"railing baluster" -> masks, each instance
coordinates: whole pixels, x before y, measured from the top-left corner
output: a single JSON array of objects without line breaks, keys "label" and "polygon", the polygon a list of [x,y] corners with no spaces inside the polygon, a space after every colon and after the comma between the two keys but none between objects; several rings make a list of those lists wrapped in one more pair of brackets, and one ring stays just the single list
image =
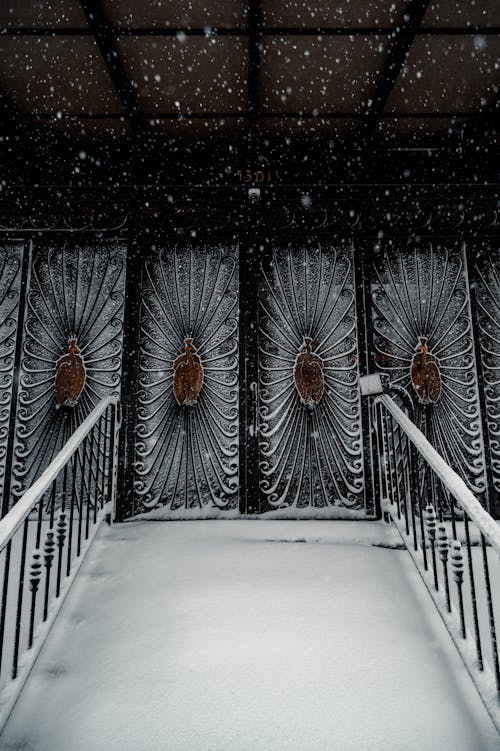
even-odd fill
[{"label": "railing baluster", "polygon": [[489,567],[487,555],[486,541],[483,533],[481,533],[481,544],[487,600],[487,604],[490,632],[493,666],[495,676],[498,702],[500,702],[500,670],[495,620],[492,597],[491,584],[489,572]]},{"label": "railing baluster", "polygon": [[[417,470],[417,487],[418,491],[417,494],[419,513],[419,519],[421,538],[421,544],[423,560],[424,570],[427,571],[428,567],[427,551],[425,530],[424,521],[424,511],[423,500],[421,491],[420,478],[420,474]],[[425,488],[425,481],[424,486]]]},{"label": "railing baluster", "polygon": [[410,507],[412,526],[413,548],[416,553],[418,550],[418,545],[416,521],[415,504],[414,493],[419,494],[419,476],[418,469],[417,452],[412,444],[410,452],[410,461],[411,463],[410,474],[412,482],[412,491],[410,501]]},{"label": "railing baluster", "polygon": [[39,548],[34,548],[32,555],[32,561],[30,571],[30,588],[31,594],[30,617],[28,648],[31,648],[33,643],[34,627],[35,614],[37,594],[41,577],[42,566],[41,561],[41,554]]},{"label": "railing baluster", "polygon": [[82,455],[80,472],[81,482],[79,483],[80,491],[80,496],[78,520],[77,547],[77,557],[79,557],[81,553],[81,544],[82,528],[84,512],[85,484],[86,454],[86,442],[84,441],[82,445],[83,448]]},{"label": "railing baluster", "polygon": [[95,425],[89,435],[89,462],[88,481],[86,499],[86,509],[85,532],[85,540],[88,540],[90,525],[90,501],[92,493],[93,469],[93,458],[94,436]]},{"label": "railing baluster", "polygon": [[67,525],[65,512],[61,512],[59,515],[57,525],[57,541],[58,553],[57,568],[56,591],[56,598],[60,597],[60,590],[62,570],[62,562],[64,542],[65,542]]},{"label": "railing baluster", "polygon": [[4,649],[5,627],[7,607],[7,602],[9,583],[9,579],[11,555],[12,540],[9,540],[5,549],[5,555],[4,572],[2,592],[2,609],[0,617],[0,676],[1,678],[3,665]]},{"label": "railing baluster", "polygon": [[439,590],[437,565],[435,545],[436,533],[436,516],[434,508],[431,504],[428,504],[425,509],[425,526],[431,547],[431,552],[433,569],[434,585],[435,591]]},{"label": "railing baluster", "polygon": [[440,559],[442,563],[445,590],[447,606],[447,612],[451,614],[451,607],[449,583],[448,563],[449,549],[449,542],[445,523],[438,523],[437,532],[437,545]]},{"label": "railing baluster", "polygon": [[451,562],[452,570],[457,589],[459,604],[459,610],[461,629],[461,635],[463,639],[466,639],[465,619],[463,597],[463,578],[464,566],[462,548],[461,544],[458,540],[454,539],[451,545]]},{"label": "railing baluster", "polygon": [[465,531],[468,566],[470,591],[473,615],[474,630],[476,645],[476,651],[479,670],[484,670],[481,639],[479,625],[476,591],[473,566],[469,527],[469,521],[467,513],[464,513],[464,531]]},{"label": "railing baluster", "polygon": [[108,495],[108,501],[113,501],[113,489],[115,465],[115,434],[117,422],[117,413],[118,405],[110,405],[110,434],[109,457],[108,463],[109,467],[108,483],[108,487],[107,491]]},{"label": "railing baluster", "polygon": [[[101,510],[106,503],[107,479],[109,472],[108,438],[109,424],[109,417],[107,409],[104,418],[104,436],[103,459],[102,485],[101,490]],[[107,463],[107,457],[108,459],[108,466]]]},{"label": "railing baluster", "polygon": [[76,463],[77,453],[71,459],[72,475],[71,488],[70,511],[68,534],[68,541],[66,565],[66,576],[70,576],[73,533],[74,517],[75,497],[76,479],[77,461]]},{"label": "railing baluster", "polygon": [[100,488],[101,464],[101,454],[102,432],[102,416],[97,423],[98,438],[97,441],[97,461],[95,485],[95,494],[93,510],[93,524],[96,524],[97,516],[98,506],[100,506],[99,493]]},{"label": "railing baluster", "polygon": [[51,570],[53,561],[56,544],[54,538],[54,533],[52,529],[49,529],[46,534],[44,549],[45,580],[44,606],[43,613],[43,621],[47,621],[50,589]]},{"label": "railing baluster", "polygon": [[19,656],[20,640],[22,617],[22,612],[24,588],[24,583],[26,556],[27,538],[29,521],[27,516],[24,522],[21,555],[19,571],[18,596],[15,627],[14,650],[13,654],[12,677],[14,680],[17,676]]}]

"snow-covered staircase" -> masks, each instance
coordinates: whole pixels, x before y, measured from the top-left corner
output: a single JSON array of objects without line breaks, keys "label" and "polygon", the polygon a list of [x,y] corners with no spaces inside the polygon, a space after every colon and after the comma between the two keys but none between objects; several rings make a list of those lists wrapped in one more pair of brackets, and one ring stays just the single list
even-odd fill
[{"label": "snow-covered staircase", "polygon": [[498,736],[406,550],[397,550],[395,531],[381,522],[284,522],[257,520],[159,523],[138,522],[101,528],[0,739],[1,751],[259,751],[414,751],[480,751],[499,748]]}]

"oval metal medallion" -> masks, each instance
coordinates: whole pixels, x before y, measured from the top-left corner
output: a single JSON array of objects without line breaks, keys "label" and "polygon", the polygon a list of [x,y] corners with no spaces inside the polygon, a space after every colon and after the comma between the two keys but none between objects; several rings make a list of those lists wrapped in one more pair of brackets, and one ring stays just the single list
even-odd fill
[{"label": "oval metal medallion", "polygon": [[294,375],[295,385],[300,396],[302,403],[308,407],[312,407],[320,402],[324,392],[324,385],[323,362],[321,357],[311,351],[312,339],[306,336],[302,345],[296,359],[294,369]]},{"label": "oval metal medallion", "polygon": [[436,403],[440,396],[442,387],[441,376],[437,359],[432,353],[429,353],[427,343],[427,337],[420,337],[420,344],[417,345],[415,355],[413,356],[411,370],[411,381],[414,389],[420,402],[424,404]]},{"label": "oval metal medallion", "polygon": [[56,365],[55,388],[57,404],[67,406],[74,407],[77,403],[86,383],[86,371],[84,359],[77,344],[77,338],[73,337],[68,340],[68,353],[63,355],[57,360]]},{"label": "oval metal medallion", "polygon": [[178,404],[184,406],[192,406],[196,404],[202,387],[204,373],[202,364],[194,346],[191,337],[184,340],[185,346],[185,352],[177,357],[173,364],[174,373],[173,378],[173,390],[175,399]]}]

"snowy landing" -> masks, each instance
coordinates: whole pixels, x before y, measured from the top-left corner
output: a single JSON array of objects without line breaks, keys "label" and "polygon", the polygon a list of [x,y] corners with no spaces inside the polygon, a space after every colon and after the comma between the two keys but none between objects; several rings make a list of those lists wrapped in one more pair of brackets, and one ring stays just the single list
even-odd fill
[{"label": "snowy landing", "polygon": [[353,751],[498,751],[500,741],[406,552],[389,548],[396,541],[381,523],[256,521],[136,522],[102,530],[66,602],[0,741],[0,751]]}]

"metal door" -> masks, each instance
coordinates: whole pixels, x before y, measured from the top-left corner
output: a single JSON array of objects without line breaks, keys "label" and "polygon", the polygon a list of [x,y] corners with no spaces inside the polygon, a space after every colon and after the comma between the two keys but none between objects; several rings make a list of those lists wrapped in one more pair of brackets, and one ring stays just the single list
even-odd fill
[{"label": "metal door", "polygon": [[310,242],[274,250],[270,258],[262,263],[260,292],[259,354],[260,470],[261,510],[275,516],[340,518],[365,516],[367,512],[362,430],[362,414],[358,382],[359,370],[355,264],[352,246],[348,243],[332,243]]},{"label": "metal door", "polygon": [[206,517],[238,513],[238,258],[237,247],[179,244],[152,250],[145,258],[142,271],[140,344],[135,455],[136,513],[150,512],[162,518]]}]

